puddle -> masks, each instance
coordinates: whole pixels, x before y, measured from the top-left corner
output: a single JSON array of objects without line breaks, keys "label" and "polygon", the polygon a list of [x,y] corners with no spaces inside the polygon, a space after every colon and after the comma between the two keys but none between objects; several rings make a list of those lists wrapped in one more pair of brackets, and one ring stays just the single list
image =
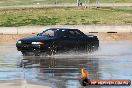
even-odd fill
[{"label": "puddle", "polygon": [[[89,73],[89,77],[92,79],[128,79],[132,80],[132,69],[131,71],[132,65],[132,42],[130,41],[117,41],[119,42],[105,43],[100,44],[100,46],[99,50],[93,53],[89,54],[83,54],[81,53],[77,55],[69,54],[63,54],[57,55],[50,57],[23,57],[20,52],[19,53],[16,49],[15,44],[0,44],[0,80],[7,80],[20,79],[24,79],[38,83],[47,83],[54,88],[81,88],[81,86],[78,80],[81,74],[80,73],[81,68],[84,67]],[[117,86],[115,87],[106,87],[109,88],[125,88],[123,87]],[[106,88],[102,86],[98,87],[90,87],[93,88]],[[126,88],[130,88],[131,86],[129,87],[124,87]]]}]

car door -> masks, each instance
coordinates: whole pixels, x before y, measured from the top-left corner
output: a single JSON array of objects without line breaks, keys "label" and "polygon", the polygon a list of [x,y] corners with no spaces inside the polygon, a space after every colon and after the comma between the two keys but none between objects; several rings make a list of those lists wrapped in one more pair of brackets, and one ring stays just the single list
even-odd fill
[{"label": "car door", "polygon": [[77,46],[76,46],[79,52],[79,50],[84,50],[87,46],[87,39],[85,35],[80,31],[78,30],[76,30],[74,31],[77,39],[76,38],[77,42]]},{"label": "car door", "polygon": [[61,38],[59,43],[62,48],[62,49],[70,51],[68,50],[74,50],[76,48],[78,40],[77,40],[74,30],[65,30],[65,32],[64,32],[62,37]]},{"label": "car door", "polygon": [[69,30],[68,32],[69,44],[68,48],[70,48],[72,50],[76,50],[78,45],[78,38],[75,33],[75,30]]}]

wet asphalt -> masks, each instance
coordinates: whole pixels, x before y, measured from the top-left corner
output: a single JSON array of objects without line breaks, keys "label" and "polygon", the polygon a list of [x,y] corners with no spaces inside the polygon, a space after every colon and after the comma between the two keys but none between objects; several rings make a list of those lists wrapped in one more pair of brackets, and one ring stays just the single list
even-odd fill
[{"label": "wet asphalt", "polygon": [[[79,80],[80,75],[81,77],[81,68],[84,67],[89,73],[89,78],[92,79],[128,79],[132,80],[132,41],[108,41],[106,42],[101,42],[100,46],[98,51],[91,53],[78,53],[70,52],[66,54],[60,54],[53,56],[48,57],[50,56],[44,57],[45,56],[35,57],[30,56],[26,57],[23,57],[21,53],[16,50],[15,43],[0,43],[0,80],[16,80],[23,79],[37,83],[47,84],[53,88],[84,88],[80,85]],[[102,86],[90,86],[87,88],[131,88],[132,86],[106,86],[108,87]]]}]

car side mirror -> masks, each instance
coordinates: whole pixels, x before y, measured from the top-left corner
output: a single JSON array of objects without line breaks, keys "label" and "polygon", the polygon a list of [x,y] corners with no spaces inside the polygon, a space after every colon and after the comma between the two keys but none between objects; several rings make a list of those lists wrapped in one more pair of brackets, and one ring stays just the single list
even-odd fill
[{"label": "car side mirror", "polygon": [[43,33],[38,33],[37,36],[41,36],[42,34]]},{"label": "car side mirror", "polygon": [[41,35],[39,34],[38,32],[37,36]]}]

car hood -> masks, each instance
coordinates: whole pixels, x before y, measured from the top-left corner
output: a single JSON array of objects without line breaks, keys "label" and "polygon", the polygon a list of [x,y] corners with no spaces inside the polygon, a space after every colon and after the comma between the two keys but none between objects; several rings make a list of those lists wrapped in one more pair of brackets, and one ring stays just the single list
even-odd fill
[{"label": "car hood", "polygon": [[32,37],[28,37],[20,39],[19,41],[23,41],[34,42],[47,40],[53,39],[53,37],[41,36],[36,36]]}]

